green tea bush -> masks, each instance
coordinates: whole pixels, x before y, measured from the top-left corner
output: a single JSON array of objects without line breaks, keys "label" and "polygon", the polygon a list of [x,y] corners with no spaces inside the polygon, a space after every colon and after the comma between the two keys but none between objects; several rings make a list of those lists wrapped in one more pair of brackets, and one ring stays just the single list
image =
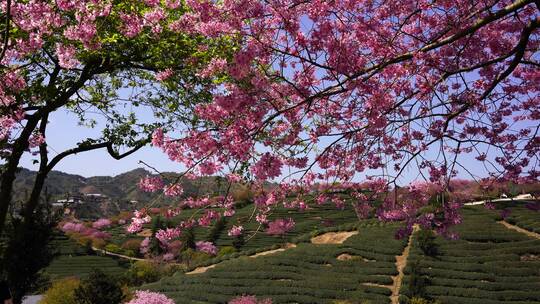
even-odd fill
[{"label": "green tea bush", "polygon": [[161,278],[162,274],[161,266],[155,262],[147,261],[137,261],[131,265],[131,266],[124,276],[127,283],[131,286],[139,286],[143,284],[157,281]]},{"label": "green tea bush", "polygon": [[226,246],[221,248],[220,249],[217,256],[220,257],[222,257],[226,255],[229,255],[236,252],[236,249],[234,247],[230,246]]},{"label": "green tea bush", "polygon": [[[427,299],[438,299],[444,303],[470,304],[483,303],[492,304],[506,302],[514,304],[540,303],[540,292],[538,288],[540,284],[540,262],[522,260],[522,256],[528,254],[535,254],[540,251],[540,242],[516,231],[510,230],[496,222],[497,218],[481,207],[469,207],[463,209],[464,223],[454,228],[460,235],[460,239],[453,241],[437,239],[438,253],[435,257],[429,256],[429,250],[423,250],[419,244],[419,238],[415,235],[415,242],[410,253],[409,260],[416,260],[421,271],[414,270],[415,265],[410,263],[405,270],[406,275],[404,279],[403,293],[410,297],[417,296]],[[418,291],[417,285],[424,286],[422,292]],[[422,277],[428,279],[428,283],[422,282]]]},{"label": "green tea bush", "polygon": [[53,283],[51,287],[47,290],[43,296],[43,298],[40,302],[40,304],[78,304],[75,295],[75,291],[80,285],[79,279],[73,278],[68,278],[66,279],[60,280]]},{"label": "green tea bush", "polygon": [[123,251],[118,245],[114,244],[107,244],[104,249],[105,251],[119,254],[123,253]]}]

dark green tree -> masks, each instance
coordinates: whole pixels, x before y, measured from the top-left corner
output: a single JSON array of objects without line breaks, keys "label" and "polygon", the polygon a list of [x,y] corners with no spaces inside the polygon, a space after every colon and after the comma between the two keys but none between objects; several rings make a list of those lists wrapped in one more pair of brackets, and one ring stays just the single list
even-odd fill
[{"label": "dark green tree", "polygon": [[55,250],[49,246],[50,242],[53,237],[53,231],[58,222],[59,216],[52,211],[49,204],[45,203],[39,205],[32,217],[23,221],[21,217],[15,214],[11,214],[9,223],[5,232],[5,245],[0,247],[2,259],[0,259],[0,270],[1,276],[7,279],[13,294],[14,303],[21,303],[22,298],[29,292],[37,289],[39,282],[43,282],[44,276],[40,270],[49,265],[55,255]]},{"label": "dark green tree", "polygon": [[75,297],[78,304],[116,304],[121,303],[124,297],[121,286],[117,278],[111,276],[96,268],[88,277],[82,280],[80,286],[75,291]]},{"label": "dark green tree", "polygon": [[415,236],[417,240],[419,247],[424,254],[431,257],[435,257],[438,253],[438,246],[436,242],[435,243],[436,237],[436,236],[432,230],[428,229],[421,229]]},{"label": "dark green tree", "polygon": [[242,234],[239,235],[235,237],[234,238],[232,243],[233,247],[237,250],[241,249],[241,248],[245,243],[244,235]]},{"label": "dark green tree", "polygon": [[195,236],[194,232],[192,228],[190,228],[182,231],[181,239],[182,243],[182,251],[184,250],[191,249],[195,249],[196,247],[195,240]]}]

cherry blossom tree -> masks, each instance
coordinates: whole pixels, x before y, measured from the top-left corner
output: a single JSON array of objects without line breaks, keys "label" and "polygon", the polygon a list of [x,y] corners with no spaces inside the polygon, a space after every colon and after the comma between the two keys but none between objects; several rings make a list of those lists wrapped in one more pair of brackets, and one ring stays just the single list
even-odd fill
[{"label": "cherry blossom tree", "polygon": [[[82,1],[2,0],[0,4],[0,124],[0,234],[12,199],[13,184],[21,157],[27,152],[35,155],[39,168],[32,192],[22,211],[25,218],[30,219],[38,203],[47,174],[63,159],[75,154],[103,148],[115,159],[120,159],[133,153],[150,141],[150,135],[158,126],[166,129],[185,119],[191,119],[192,104],[209,97],[204,79],[195,74],[212,56],[226,52],[233,43],[232,39],[211,39],[185,30],[185,6],[179,1]],[[52,114],[58,111],[70,111],[79,118],[81,124],[102,129],[102,136],[85,139],[70,149],[54,154],[47,145],[47,130]],[[153,113],[153,122],[138,116],[142,112]]]},{"label": "cherry blossom tree", "polygon": [[[255,189],[256,220],[264,226],[271,210],[280,204],[288,208],[306,209],[309,203],[333,202],[339,208],[345,203],[338,194],[346,191],[360,209],[358,213],[363,216],[375,208],[376,216],[385,221],[405,221],[406,226],[398,235],[408,235],[416,223],[450,237],[456,237],[447,228],[461,222],[459,211],[462,201],[442,194],[452,192],[451,179],[467,175],[485,184],[504,181],[520,183],[538,181],[540,148],[540,74],[539,49],[540,3],[530,0],[498,1],[351,1],[286,1],[229,0],[225,1],[186,1],[190,11],[184,16],[192,31],[208,37],[240,37],[241,45],[233,56],[215,58],[199,73],[215,81],[210,102],[196,104],[194,123],[173,132],[155,131],[152,143],[174,160],[189,168],[185,175],[199,176],[220,174],[252,181]],[[416,177],[414,183],[396,190],[404,171]],[[224,207],[222,203],[208,200],[196,205],[201,208]],[[269,190],[264,188],[264,181],[280,181],[280,186]],[[234,234],[242,233],[241,226],[234,226]],[[475,163],[475,170],[463,162]],[[288,194],[295,194],[294,200],[287,199]],[[154,181],[159,189],[166,187]],[[434,201],[432,192],[439,195]],[[396,195],[389,195],[393,187]]]}]

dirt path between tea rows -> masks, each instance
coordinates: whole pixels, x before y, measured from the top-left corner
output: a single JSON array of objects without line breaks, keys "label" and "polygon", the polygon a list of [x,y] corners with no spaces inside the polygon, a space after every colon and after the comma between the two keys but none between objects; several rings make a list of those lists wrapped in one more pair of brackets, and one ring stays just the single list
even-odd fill
[{"label": "dirt path between tea rows", "polygon": [[320,235],[312,238],[311,241],[312,244],[341,244],[346,240],[351,237],[358,234],[358,231],[346,231],[344,232],[331,232]]},{"label": "dirt path between tea rows", "polygon": [[393,284],[391,285],[385,285],[366,282],[361,285],[367,286],[385,288],[391,290],[390,300],[392,304],[399,304],[399,299],[400,291],[402,283],[404,276],[404,270],[407,264],[408,258],[410,253],[410,249],[412,244],[412,240],[414,233],[418,231],[419,228],[416,224],[413,228],[413,231],[409,237],[408,242],[401,255],[396,256],[396,261],[395,265],[399,275],[392,276]]},{"label": "dirt path between tea rows", "polygon": [[404,275],[404,270],[407,264],[407,262],[410,252],[410,247],[411,249],[413,235],[419,230],[419,226],[415,225],[411,234],[409,237],[408,242],[401,255],[396,256],[396,262],[395,264],[398,271],[398,275],[392,277],[393,283],[391,290],[392,294],[390,297],[392,304],[399,304],[399,295]]},{"label": "dirt path between tea rows", "polygon": [[499,221],[498,223],[503,225],[507,228],[521,233],[534,238],[539,239],[540,239],[540,234],[527,230],[511,224],[505,221]]},{"label": "dirt path between tea rows", "polygon": [[117,257],[129,260],[140,261],[144,261],[147,259],[132,257],[125,255],[115,253],[111,252],[101,249],[94,247],[92,247],[92,251],[93,250],[96,252],[100,252],[106,255],[111,256]]},{"label": "dirt path between tea rows", "polygon": [[[343,232],[331,232],[320,235],[312,238],[310,243],[317,244],[341,244],[350,237],[358,234],[358,231],[347,231]],[[249,256],[251,258],[256,258],[261,256],[265,256],[285,251],[298,245],[291,243],[287,243],[284,247],[272,250],[265,251],[254,254]],[[206,271],[215,267],[221,263],[211,265],[202,267],[198,267],[192,271],[186,273],[184,274],[189,275],[205,273]]]},{"label": "dirt path between tea rows", "polygon": [[[275,253],[282,252],[291,248],[294,248],[298,245],[291,243],[286,243],[284,247],[272,250],[265,251],[253,254],[254,255],[249,255],[248,257],[252,258],[256,258],[262,256],[270,255]],[[184,274],[188,275],[199,274],[204,273],[208,270],[213,268],[222,263],[222,262],[219,263],[202,267],[198,267],[191,271]]]}]

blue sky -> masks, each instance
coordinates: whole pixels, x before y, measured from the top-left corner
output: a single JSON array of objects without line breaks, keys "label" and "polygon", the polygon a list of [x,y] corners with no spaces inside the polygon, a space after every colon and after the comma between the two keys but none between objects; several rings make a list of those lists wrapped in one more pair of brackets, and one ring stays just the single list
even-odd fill
[{"label": "blue sky", "polygon": [[[160,171],[174,171],[179,172],[183,168],[180,164],[170,161],[166,155],[157,148],[148,146],[121,160],[116,160],[109,156],[105,150],[99,150],[81,153],[66,158],[55,167],[55,170],[62,171],[68,173],[81,175],[87,177],[101,175],[116,175],[136,168],[145,167],[138,162],[142,160]],[[47,140],[49,147],[50,159],[58,153],[75,146],[78,141],[91,137],[99,137],[101,130],[99,127],[95,129],[91,129],[87,127],[78,125],[78,121],[76,117],[65,110],[59,110],[50,116],[50,122],[47,133]],[[482,175],[482,168],[479,167],[479,163],[470,157],[463,157],[462,163],[475,173]],[[408,183],[420,177],[417,169],[410,169],[405,171],[402,178],[400,178],[399,183],[404,184]],[[38,165],[33,164],[33,160],[39,158],[28,153],[23,156],[20,166],[34,170],[38,170]],[[150,113],[143,113],[141,117],[144,119],[150,119]],[[376,172],[367,172],[367,174],[380,173],[380,171]],[[463,175],[464,178],[470,178],[467,176]],[[362,175],[360,179],[365,178]]]},{"label": "blue sky", "polygon": [[[169,160],[166,155],[156,148],[146,147],[121,160],[116,160],[109,156],[105,150],[99,150],[81,153],[66,158],[59,163],[54,169],[68,173],[81,175],[86,177],[100,175],[116,175],[136,168],[143,167],[138,160],[142,160],[161,171],[180,171],[180,165]],[[54,157],[58,153],[70,148],[75,147],[77,142],[86,138],[92,137],[96,137],[100,135],[100,129],[91,129],[87,127],[78,125],[77,118],[73,115],[64,110],[59,110],[51,115],[50,122],[46,136],[49,147],[49,158]],[[33,159],[38,159],[37,155],[33,157],[27,152],[21,161],[20,166],[27,168],[37,170],[38,165],[32,164]]]}]

